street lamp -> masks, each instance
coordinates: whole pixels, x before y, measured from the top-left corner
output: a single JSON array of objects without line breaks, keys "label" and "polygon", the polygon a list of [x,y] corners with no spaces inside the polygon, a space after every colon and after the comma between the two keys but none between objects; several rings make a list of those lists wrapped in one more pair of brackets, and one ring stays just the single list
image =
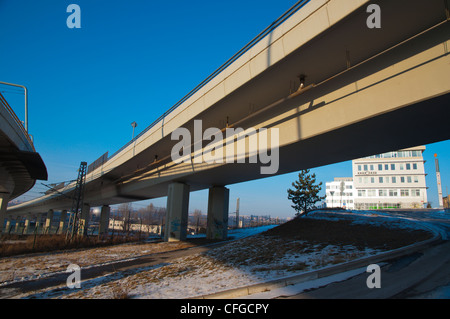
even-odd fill
[{"label": "street lamp", "polygon": [[136,122],[132,122],[131,125],[133,127],[132,140],[134,137],[134,133],[136,126],[137,128],[137,123]]}]

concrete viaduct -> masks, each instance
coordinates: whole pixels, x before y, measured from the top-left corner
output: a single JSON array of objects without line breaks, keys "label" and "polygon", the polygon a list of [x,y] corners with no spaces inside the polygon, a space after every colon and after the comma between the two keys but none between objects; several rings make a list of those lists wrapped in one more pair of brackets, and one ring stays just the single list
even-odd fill
[{"label": "concrete viaduct", "polygon": [[[262,128],[277,129],[279,162],[275,174],[283,174],[375,154],[450,139],[450,131],[447,125],[450,113],[450,31],[448,1],[440,0],[381,0],[375,2],[381,10],[381,26],[373,28],[368,22],[371,18],[369,7],[374,2],[362,0],[314,0],[301,2],[297,8],[281,18],[256,41],[240,52],[137,137],[87,175],[85,196],[86,210],[90,207],[102,207],[102,221],[108,221],[109,205],[167,196],[167,210],[165,240],[183,240],[186,236],[189,192],[209,188],[208,217],[208,238],[225,238],[227,234],[229,190],[225,186],[235,183],[272,176],[261,173],[262,164],[250,162],[251,152],[245,151],[245,163],[195,161],[199,154],[205,154],[212,145],[209,141],[193,141],[194,146],[187,162],[180,163],[173,160],[172,150],[180,140],[173,140],[172,132],[183,127],[194,137],[196,133],[195,120],[201,120],[203,130],[216,127],[223,132],[228,128],[255,128],[258,141],[265,139]],[[22,215],[57,210],[68,210],[71,204],[67,197],[53,193],[7,209],[9,215]],[[214,154],[231,154],[224,141],[219,141],[214,147]],[[74,187],[73,183],[60,191],[70,197]],[[235,157],[238,143],[234,141],[233,151]],[[103,222],[101,231],[107,231]],[[244,139],[251,142],[252,135]]]}]

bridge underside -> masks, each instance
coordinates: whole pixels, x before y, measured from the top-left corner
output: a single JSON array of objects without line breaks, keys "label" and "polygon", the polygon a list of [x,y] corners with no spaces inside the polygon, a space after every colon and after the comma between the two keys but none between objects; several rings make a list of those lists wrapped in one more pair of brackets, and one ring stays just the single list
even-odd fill
[{"label": "bridge underside", "polygon": [[[210,198],[218,198],[215,207],[225,207],[222,202],[227,196],[226,185],[273,176],[260,174],[261,164],[219,164],[175,164],[170,157],[171,150],[177,141],[172,141],[167,126],[185,127],[194,135],[194,119],[202,119],[203,129],[211,127],[224,128],[228,118],[231,125],[244,128],[279,128],[279,169],[276,174],[283,174],[381,153],[450,139],[450,131],[447,124],[450,117],[450,58],[448,50],[450,46],[450,24],[446,21],[443,1],[379,1],[384,13],[382,29],[370,31],[366,26],[367,13],[364,6],[271,66],[270,60],[277,52],[267,49],[266,70],[198,114],[190,110],[194,116],[180,115],[177,124],[167,123],[162,127],[157,141],[149,145],[141,141],[118,157],[129,158],[106,172],[100,177],[86,184],[85,202],[94,207],[168,196],[169,187],[182,203],[173,213],[181,223],[186,205],[186,192],[210,188]],[[24,207],[13,208],[12,213],[38,212],[53,209],[67,209],[71,204],[70,200],[56,194]],[[306,75],[305,89],[298,94],[292,88],[299,85],[297,77],[300,73]],[[325,5],[312,15],[320,18],[327,15]],[[221,208],[216,215],[220,216],[225,208]],[[157,154],[159,161],[153,161]]]},{"label": "bridge underside", "polygon": [[[448,127],[450,116],[450,93],[429,100],[344,127],[280,148],[279,152],[280,162],[280,169],[276,175],[294,172],[303,169],[312,168],[405,148],[437,142],[450,139],[450,131]],[[195,173],[189,176],[183,176],[164,183],[159,183],[157,187],[139,190],[135,189],[132,194],[120,194],[121,190],[117,188],[117,203],[141,199],[157,198],[167,196],[167,186],[173,182],[181,182],[190,185],[191,191],[207,189],[213,186],[222,186],[267,177],[260,174],[261,164],[243,164],[235,163],[224,165]]]},{"label": "bridge underside", "polygon": [[[293,98],[282,100],[255,117],[250,117],[242,122],[243,127],[267,128],[276,127],[280,129],[279,167],[277,174],[283,174],[381,153],[450,139],[448,124],[450,116],[450,75],[449,71],[450,57],[447,48],[450,31],[450,24],[447,23],[413,40],[340,75]],[[117,196],[117,201],[126,200],[127,196],[137,199],[162,197],[167,195],[167,186],[172,182],[182,182],[190,185],[191,191],[209,188],[218,185],[222,186],[267,177],[260,172],[261,164],[249,164],[247,159],[246,164],[225,164],[217,165],[197,164],[191,165],[170,163],[136,177],[131,178],[112,190]]]},{"label": "bridge underside", "polygon": [[[280,128],[279,166],[278,175],[394,150],[446,140],[450,138],[447,122],[450,115],[450,74],[449,69],[450,57],[448,53],[450,24],[446,23],[389,51],[319,83],[307,83],[315,86],[299,95],[287,97],[260,109],[254,116],[241,116],[240,128]],[[162,197],[168,195],[168,186],[175,182],[185,183],[194,191],[268,177],[260,172],[261,164],[206,164],[174,164],[170,159],[151,165],[152,154],[150,150],[139,154],[126,165],[138,167],[135,174],[124,175],[117,169],[86,185],[85,201],[93,207]],[[57,200],[48,199],[40,204],[27,207],[27,212],[45,211],[49,209],[66,209],[72,204],[68,199],[55,195]],[[164,139],[160,154],[170,154],[170,150],[176,142]],[[149,169],[141,168],[136,162],[145,162],[146,157]],[[193,131],[191,122],[185,126]]]}]

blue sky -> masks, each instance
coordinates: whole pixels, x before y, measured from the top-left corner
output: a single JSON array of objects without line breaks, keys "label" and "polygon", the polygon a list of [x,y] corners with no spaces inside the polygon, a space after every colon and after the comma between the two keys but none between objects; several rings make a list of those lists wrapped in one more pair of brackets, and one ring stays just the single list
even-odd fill
[{"label": "blue sky", "polygon": [[[29,129],[34,138],[35,146],[47,165],[50,183],[75,179],[81,161],[92,162],[108,150],[112,154],[131,139],[132,131],[131,122],[137,121],[136,135],[198,84],[266,27],[292,6],[296,1],[279,0],[180,1],[160,2],[136,0],[125,1],[87,0],[42,0],[38,1],[0,0],[0,80],[25,85],[29,90]],[[241,198],[241,213],[278,216],[291,216],[295,213],[288,202],[286,191],[298,174],[294,173],[230,186],[230,211],[234,211],[237,196]],[[433,153],[439,154],[444,196],[449,185],[450,155],[450,141],[427,145],[425,153],[429,201],[436,207],[438,201]],[[326,182],[337,176],[351,176],[351,161],[314,169],[319,181]],[[0,89],[20,118],[24,119],[23,96],[19,90],[2,86]],[[66,24],[67,6],[73,2],[81,7],[81,29],[69,29]],[[191,193],[190,210],[199,209],[206,213],[207,191]],[[36,188],[26,196],[33,197],[45,189],[38,180]],[[165,206],[165,198],[151,201],[157,206]],[[135,208],[145,206],[148,202],[134,203]]]}]

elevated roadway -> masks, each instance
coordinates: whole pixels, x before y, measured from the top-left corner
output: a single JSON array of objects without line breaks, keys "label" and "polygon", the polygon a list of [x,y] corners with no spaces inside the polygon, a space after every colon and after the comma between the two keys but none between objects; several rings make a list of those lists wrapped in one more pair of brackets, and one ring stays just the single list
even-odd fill
[{"label": "elevated roadway", "polygon": [[[229,195],[227,185],[329,164],[375,154],[450,139],[450,132],[447,128],[450,97],[450,58],[448,53],[450,31],[448,2],[439,0],[425,1],[416,0],[376,1],[381,9],[381,28],[369,28],[367,22],[370,14],[367,10],[372,1],[313,0],[300,2],[295,10],[291,10],[235,56],[137,137],[87,175],[85,202],[89,207],[102,206],[107,215],[107,205],[168,196],[168,211],[166,227],[166,239],[183,239],[190,191],[210,189],[208,210],[210,237],[219,238],[226,237]],[[250,163],[248,149],[245,155],[245,163],[195,162],[201,152],[192,152],[187,163],[175,163],[171,152],[179,141],[172,138],[172,133],[180,127],[187,129],[191,136],[195,136],[195,120],[201,120],[202,129],[217,128],[224,132],[228,128],[254,128],[259,141],[264,139],[260,129],[277,129],[278,137],[276,150],[271,159],[276,169],[272,174],[261,174],[262,162]],[[68,185],[60,191],[11,208],[10,214],[21,214],[69,209],[71,204],[70,195],[75,185]],[[196,140],[192,141],[194,148],[201,143],[201,151],[205,152],[213,148],[209,141]],[[222,140],[213,146],[215,151],[228,152]]]},{"label": "elevated roadway", "polygon": [[8,202],[13,199],[23,194],[32,188],[37,180],[47,180],[47,171],[44,163],[42,159],[35,149],[30,137],[20,121],[3,96],[0,93],[0,233],[5,219]]}]

